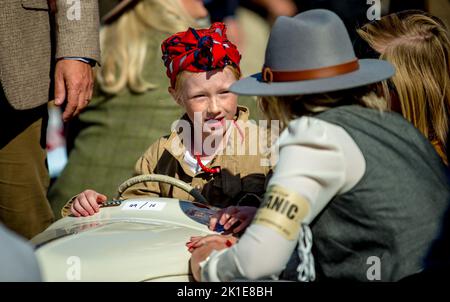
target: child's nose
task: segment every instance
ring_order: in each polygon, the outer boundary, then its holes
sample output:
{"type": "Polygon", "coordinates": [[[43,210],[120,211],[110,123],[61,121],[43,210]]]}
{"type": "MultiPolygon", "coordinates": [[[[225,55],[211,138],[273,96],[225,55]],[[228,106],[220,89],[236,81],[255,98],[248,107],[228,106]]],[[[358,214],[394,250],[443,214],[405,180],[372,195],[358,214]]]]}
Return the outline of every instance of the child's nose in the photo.
{"type": "Polygon", "coordinates": [[[214,98],[212,98],[208,107],[208,115],[211,117],[213,117],[219,114],[220,114],[220,108],[216,99],[214,98]]]}

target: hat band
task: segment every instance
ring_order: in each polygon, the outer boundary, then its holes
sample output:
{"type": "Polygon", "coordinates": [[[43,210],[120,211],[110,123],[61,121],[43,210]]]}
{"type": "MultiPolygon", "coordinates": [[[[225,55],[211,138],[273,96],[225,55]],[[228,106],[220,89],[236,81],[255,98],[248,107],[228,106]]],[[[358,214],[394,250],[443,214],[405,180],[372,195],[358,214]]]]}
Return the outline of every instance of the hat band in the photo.
{"type": "Polygon", "coordinates": [[[264,66],[262,72],[262,77],[263,81],[268,83],[275,82],[287,82],[298,81],[311,80],[332,77],[348,73],[355,71],[359,69],[359,64],[358,59],[356,59],[347,63],[337,65],[314,69],[305,70],[297,71],[273,71],[270,67],[264,66]]]}

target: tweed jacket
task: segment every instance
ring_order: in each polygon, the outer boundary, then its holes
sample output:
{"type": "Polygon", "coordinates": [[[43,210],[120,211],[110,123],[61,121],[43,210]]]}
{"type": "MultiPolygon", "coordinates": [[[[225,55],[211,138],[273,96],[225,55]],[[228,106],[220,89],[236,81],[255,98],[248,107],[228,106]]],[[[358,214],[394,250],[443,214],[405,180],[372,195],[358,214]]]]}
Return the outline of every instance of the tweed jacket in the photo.
{"type": "Polygon", "coordinates": [[[10,0],[1,2],[0,9],[0,80],[5,98],[14,109],[21,110],[34,108],[47,102],[50,96],[50,84],[53,77],[51,67],[55,59],[70,56],[85,57],[100,61],[99,32],[98,0],[67,1],[63,0],[10,0]],[[56,10],[51,13],[50,8],[51,1],[56,6],[56,10]]]}

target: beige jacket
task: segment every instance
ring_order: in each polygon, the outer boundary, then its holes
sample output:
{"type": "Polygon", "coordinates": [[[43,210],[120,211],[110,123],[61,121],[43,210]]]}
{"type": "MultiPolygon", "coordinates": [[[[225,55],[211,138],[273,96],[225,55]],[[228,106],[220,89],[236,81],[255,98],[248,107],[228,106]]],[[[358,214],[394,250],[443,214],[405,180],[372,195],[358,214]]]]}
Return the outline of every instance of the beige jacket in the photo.
{"type": "Polygon", "coordinates": [[[48,0],[56,3],[56,14],[51,14],[47,0],[6,0],[1,2],[0,9],[0,80],[6,99],[13,108],[20,110],[34,108],[49,101],[50,83],[53,77],[51,66],[54,59],[68,56],[85,57],[100,61],[98,0],[82,0],[77,7],[77,1],[55,0],[48,0]],[[55,32],[55,37],[52,42],[51,32],[55,32]]]}
{"type": "MultiPolygon", "coordinates": [[[[256,148],[256,153],[251,150],[250,144],[255,144],[255,135],[261,134],[261,138],[266,138],[266,130],[253,123],[247,123],[249,114],[248,108],[238,106],[238,114],[236,118],[241,130],[233,126],[231,131],[226,149],[223,153],[215,156],[206,166],[210,168],[219,166],[222,171],[218,174],[212,174],[201,171],[195,175],[184,160],[184,146],[181,142],[179,134],[174,130],[170,135],[161,138],[153,144],[149,148],[137,162],[135,168],[135,175],[150,174],[159,174],[171,176],[184,181],[200,191],[212,205],[219,207],[226,207],[232,205],[241,205],[258,206],[265,191],[266,180],[271,168],[266,165],[267,157],[264,148],[256,148]],[[231,151],[237,150],[237,144],[241,144],[243,150],[237,155],[231,151]],[[247,124],[246,128],[240,127],[247,124]]],[[[157,196],[175,198],[186,200],[193,200],[192,196],[180,189],[169,184],[150,182],[137,184],[127,189],[122,195],[122,199],[147,196],[157,196]]],[[[64,207],[61,212],[63,217],[69,215],[72,198],[64,207]]],[[[184,116],[181,120],[186,121],[188,117],[184,116]]],[[[269,148],[271,143],[266,143],[269,148]]]]}
{"type": "MultiPolygon", "coordinates": [[[[225,154],[215,156],[206,166],[211,168],[220,166],[221,172],[214,175],[201,171],[195,175],[184,160],[184,147],[180,141],[180,137],[177,132],[172,132],[170,136],[163,137],[153,144],[138,161],[135,167],[135,174],[161,174],[171,176],[184,181],[190,184],[201,192],[212,205],[222,207],[239,204],[242,198],[248,202],[249,193],[260,197],[264,194],[266,178],[271,168],[261,164],[265,162],[265,157],[258,149],[256,154],[250,155],[249,145],[251,136],[249,128],[258,129],[257,125],[251,123],[244,136],[243,142],[241,142],[241,135],[236,127],[233,127],[225,154]],[[245,153],[240,155],[233,155],[231,143],[238,144],[245,143],[245,153]],[[178,152],[173,150],[175,145],[178,152]]],[[[144,195],[170,197],[188,200],[194,200],[189,194],[171,185],[160,183],[142,183],[130,188],[123,194],[124,199],[144,195]]],[[[248,121],[249,111],[244,107],[239,107],[237,119],[241,122],[248,121]]],[[[260,204],[255,204],[253,199],[253,205],[257,206],[260,204]]],[[[185,115],[182,120],[187,120],[185,115]]],[[[263,128],[258,130],[265,131],[263,128]]]]}

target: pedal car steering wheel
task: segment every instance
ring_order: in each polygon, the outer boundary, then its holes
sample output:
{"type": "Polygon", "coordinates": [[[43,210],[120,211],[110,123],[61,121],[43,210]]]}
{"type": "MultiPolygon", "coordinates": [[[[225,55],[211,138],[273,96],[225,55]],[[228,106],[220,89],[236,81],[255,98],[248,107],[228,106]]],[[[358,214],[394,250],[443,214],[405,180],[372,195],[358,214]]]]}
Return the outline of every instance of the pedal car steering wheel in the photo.
{"type": "Polygon", "coordinates": [[[154,174],[144,174],[142,175],[136,176],[129,179],[120,184],[118,188],[118,198],[120,198],[125,190],[130,187],[136,184],[144,182],[160,182],[169,184],[179,188],[191,195],[198,202],[204,204],[209,204],[205,197],[196,189],[191,186],[185,182],[181,180],[166,175],[154,174]]]}

